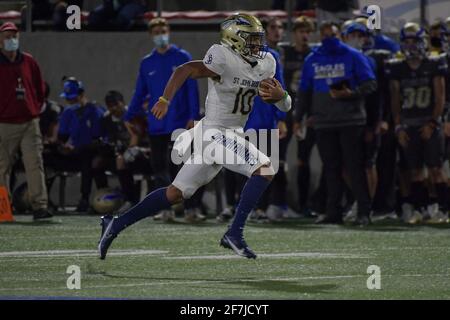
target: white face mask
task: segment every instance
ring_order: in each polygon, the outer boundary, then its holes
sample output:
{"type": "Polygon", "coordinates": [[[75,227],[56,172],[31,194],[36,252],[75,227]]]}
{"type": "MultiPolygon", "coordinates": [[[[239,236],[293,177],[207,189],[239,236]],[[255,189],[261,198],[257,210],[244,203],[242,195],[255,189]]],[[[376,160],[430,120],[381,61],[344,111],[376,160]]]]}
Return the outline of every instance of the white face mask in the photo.
{"type": "Polygon", "coordinates": [[[5,39],[3,45],[3,49],[6,51],[11,51],[9,52],[16,51],[19,49],[19,39],[17,38],[13,38],[9,39],[5,39]]]}
{"type": "Polygon", "coordinates": [[[364,40],[363,39],[353,38],[351,40],[350,38],[347,42],[348,45],[356,49],[360,50],[362,49],[364,44],[364,40]]]}
{"type": "Polygon", "coordinates": [[[169,43],[169,35],[167,34],[161,34],[153,37],[153,41],[156,46],[156,47],[161,48],[165,48],[169,43]]]}

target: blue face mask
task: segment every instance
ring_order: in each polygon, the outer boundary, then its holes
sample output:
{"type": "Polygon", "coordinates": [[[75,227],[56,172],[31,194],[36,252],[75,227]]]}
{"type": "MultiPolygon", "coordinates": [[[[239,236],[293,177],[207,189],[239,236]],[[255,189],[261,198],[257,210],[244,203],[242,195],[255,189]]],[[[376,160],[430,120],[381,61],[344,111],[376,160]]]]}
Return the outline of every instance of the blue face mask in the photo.
{"type": "Polygon", "coordinates": [[[340,46],[340,42],[338,38],[334,37],[326,37],[321,42],[324,49],[329,52],[336,52],[337,50],[340,46]]]}
{"type": "Polygon", "coordinates": [[[166,47],[169,43],[169,35],[167,34],[162,34],[153,37],[153,41],[157,48],[162,48],[166,47]]]}
{"type": "Polygon", "coordinates": [[[3,45],[3,49],[6,51],[11,51],[9,52],[16,51],[19,49],[19,40],[16,38],[13,38],[9,39],[5,39],[3,45]]]}

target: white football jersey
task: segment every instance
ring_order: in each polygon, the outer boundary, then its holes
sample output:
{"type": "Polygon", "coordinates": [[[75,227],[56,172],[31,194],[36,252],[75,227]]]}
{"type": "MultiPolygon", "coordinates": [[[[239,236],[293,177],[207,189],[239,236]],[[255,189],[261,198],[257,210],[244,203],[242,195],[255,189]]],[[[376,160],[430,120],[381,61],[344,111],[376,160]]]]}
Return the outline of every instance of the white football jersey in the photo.
{"type": "Polygon", "coordinates": [[[214,44],[208,51],[205,56],[203,62],[206,67],[220,76],[220,79],[208,79],[208,92],[205,104],[205,116],[203,120],[203,124],[214,126],[229,128],[242,128],[245,124],[252,109],[255,96],[258,94],[258,86],[260,81],[265,79],[274,77],[276,68],[276,63],[274,57],[268,52],[264,59],[257,59],[257,64],[253,66],[247,62],[237,53],[227,46],[220,44],[214,44]]]}

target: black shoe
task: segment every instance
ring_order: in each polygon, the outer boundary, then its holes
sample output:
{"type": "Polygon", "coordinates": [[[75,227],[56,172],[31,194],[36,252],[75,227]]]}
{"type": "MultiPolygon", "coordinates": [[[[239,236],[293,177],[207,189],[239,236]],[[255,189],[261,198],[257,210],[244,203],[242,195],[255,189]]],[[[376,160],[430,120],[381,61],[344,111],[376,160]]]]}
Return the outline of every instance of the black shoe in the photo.
{"type": "Polygon", "coordinates": [[[354,222],[353,223],[354,226],[358,226],[365,227],[371,224],[371,222],[370,217],[366,216],[358,216],[354,222]]]}
{"type": "Polygon", "coordinates": [[[256,259],[257,256],[253,251],[246,243],[243,237],[244,236],[236,236],[238,237],[232,236],[228,231],[222,238],[220,242],[220,245],[225,248],[233,250],[237,255],[245,257],[251,259],[256,259]]]}
{"type": "Polygon", "coordinates": [[[75,211],[77,212],[84,213],[88,212],[90,206],[89,205],[89,201],[86,199],[81,199],[79,202],[75,211]]]}
{"type": "Polygon", "coordinates": [[[48,209],[39,209],[33,212],[33,220],[38,221],[36,220],[48,219],[53,217],[53,216],[48,209]]]}
{"type": "Polygon", "coordinates": [[[343,221],[341,216],[333,216],[324,215],[320,216],[316,219],[315,224],[343,224],[343,221]]]}
{"type": "Polygon", "coordinates": [[[101,235],[100,239],[98,243],[98,249],[99,255],[101,260],[105,260],[107,252],[110,246],[113,241],[117,236],[117,234],[113,233],[112,230],[111,231],[114,221],[114,217],[111,215],[106,215],[101,217],[101,222],[100,224],[102,228],[101,235]]]}

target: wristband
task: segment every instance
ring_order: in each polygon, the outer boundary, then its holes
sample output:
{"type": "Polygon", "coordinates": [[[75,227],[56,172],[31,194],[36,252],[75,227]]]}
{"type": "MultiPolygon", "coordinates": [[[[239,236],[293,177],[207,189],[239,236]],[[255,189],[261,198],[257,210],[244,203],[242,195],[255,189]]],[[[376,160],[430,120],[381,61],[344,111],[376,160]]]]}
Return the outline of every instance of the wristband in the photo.
{"type": "Polygon", "coordinates": [[[163,96],[160,96],[158,100],[159,101],[164,103],[168,105],[169,105],[170,101],[163,96]]]}

